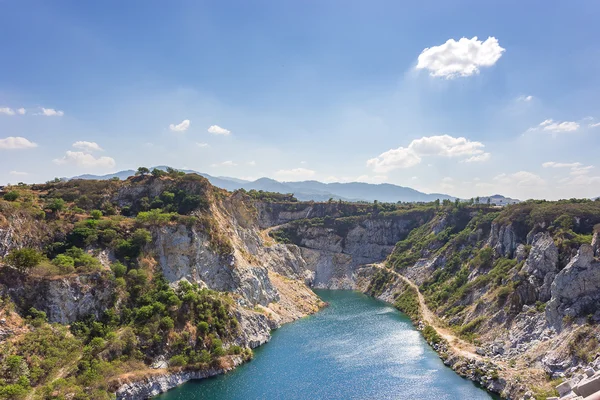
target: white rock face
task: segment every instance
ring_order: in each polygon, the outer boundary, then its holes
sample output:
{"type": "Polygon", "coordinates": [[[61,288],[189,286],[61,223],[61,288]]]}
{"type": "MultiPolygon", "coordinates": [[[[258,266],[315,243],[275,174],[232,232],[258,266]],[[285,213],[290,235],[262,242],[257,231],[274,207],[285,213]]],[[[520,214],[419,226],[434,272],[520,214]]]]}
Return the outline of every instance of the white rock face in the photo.
{"type": "Polygon", "coordinates": [[[235,255],[221,256],[210,248],[209,239],[207,235],[193,228],[189,228],[183,225],[161,227],[153,231],[154,247],[157,252],[158,263],[166,279],[172,282],[178,281],[184,278],[189,281],[202,284],[213,290],[233,292],[241,295],[243,302],[250,306],[256,304],[267,305],[271,302],[278,300],[278,294],[268,278],[268,270],[263,266],[251,266],[241,262],[235,255]]]}
{"type": "Polygon", "coordinates": [[[523,267],[522,271],[529,275],[529,281],[534,287],[538,288],[538,299],[543,302],[549,301],[550,297],[550,288],[555,276],[558,271],[558,249],[549,233],[545,232],[540,232],[534,236],[530,252],[523,267]]]}
{"type": "Polygon", "coordinates": [[[546,309],[546,315],[549,322],[556,326],[560,325],[564,316],[576,317],[592,313],[597,310],[600,300],[600,262],[595,260],[592,246],[584,244],[580,248],[577,254],[566,267],[557,274],[551,286],[551,299],[546,309]]]}
{"type": "Polygon", "coordinates": [[[517,246],[517,238],[512,225],[500,225],[493,223],[491,227],[491,231],[488,240],[487,245],[493,248],[498,255],[508,258],[512,258],[517,246]]]}

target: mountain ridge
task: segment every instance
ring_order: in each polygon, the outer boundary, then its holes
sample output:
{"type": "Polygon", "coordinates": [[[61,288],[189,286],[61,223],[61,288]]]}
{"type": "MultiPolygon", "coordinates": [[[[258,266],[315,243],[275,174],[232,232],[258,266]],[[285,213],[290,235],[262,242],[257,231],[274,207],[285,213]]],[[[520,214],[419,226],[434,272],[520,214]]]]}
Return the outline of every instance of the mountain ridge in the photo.
{"type": "MultiPolygon", "coordinates": [[[[205,173],[187,169],[179,170],[188,173],[195,173],[208,179],[213,185],[229,191],[241,189],[285,193],[293,193],[296,198],[301,201],[326,201],[330,199],[348,201],[366,201],[370,202],[377,201],[390,203],[403,202],[428,202],[438,200],[446,200],[455,201],[457,197],[441,193],[425,193],[412,188],[388,183],[375,184],[362,182],[351,182],[343,183],[339,182],[327,183],[313,180],[290,182],[283,182],[267,177],[262,177],[253,181],[221,176],[216,177],[205,173]]],[[[85,179],[108,180],[116,177],[122,180],[134,175],[136,171],[130,169],[104,175],[96,175],[88,174],[76,176],[70,179],[85,179]]],[[[489,196],[492,203],[501,205],[517,203],[519,200],[507,198],[500,195],[489,196]]],[[[157,166],[149,169],[167,170],[167,166],[157,166]]],[[[481,202],[487,202],[488,197],[480,197],[481,202]]]]}

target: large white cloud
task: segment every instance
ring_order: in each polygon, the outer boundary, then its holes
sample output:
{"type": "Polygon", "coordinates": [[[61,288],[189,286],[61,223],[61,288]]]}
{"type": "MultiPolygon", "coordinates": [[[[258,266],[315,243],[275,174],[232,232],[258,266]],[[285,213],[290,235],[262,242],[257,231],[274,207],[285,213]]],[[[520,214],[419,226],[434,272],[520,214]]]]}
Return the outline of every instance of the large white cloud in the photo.
{"type": "Polygon", "coordinates": [[[379,173],[384,173],[395,169],[412,167],[420,163],[425,156],[462,157],[468,157],[464,162],[481,162],[486,161],[490,158],[490,154],[483,152],[484,144],[476,141],[471,141],[463,137],[456,138],[448,135],[441,135],[437,136],[431,136],[413,140],[407,147],[401,147],[389,150],[367,161],[367,166],[379,173]]]}
{"type": "Polygon", "coordinates": [[[64,157],[57,159],[53,160],[55,164],[62,165],[70,164],[85,168],[113,168],[116,164],[114,159],[110,157],[104,156],[100,157],[96,157],[91,154],[86,153],[77,151],[67,151],[64,157]]]}
{"type": "Polygon", "coordinates": [[[96,142],[82,141],[77,141],[71,145],[75,148],[79,149],[86,152],[99,151],[103,151],[103,150],[96,142]]]}
{"type": "Polygon", "coordinates": [[[232,132],[228,130],[217,125],[213,125],[209,127],[207,131],[210,133],[218,135],[222,135],[226,136],[230,134],[232,132]]]}
{"type": "Polygon", "coordinates": [[[301,180],[308,179],[312,177],[316,174],[316,171],[304,168],[295,168],[286,170],[282,169],[275,172],[275,175],[278,179],[286,181],[287,180],[301,180]]]}
{"type": "Polygon", "coordinates": [[[41,111],[42,112],[38,115],[51,116],[57,116],[59,117],[64,116],[64,112],[60,110],[56,110],[51,108],[43,108],[42,106],[41,111]]]}
{"type": "Polygon", "coordinates": [[[479,73],[480,67],[488,67],[494,65],[500,58],[505,50],[499,45],[498,40],[494,37],[488,37],[486,41],[481,41],[476,37],[469,39],[463,37],[457,41],[450,39],[442,45],[424,49],[418,57],[417,69],[425,69],[429,70],[431,76],[442,77],[449,79],[468,76],[479,73]]]}
{"type": "Polygon", "coordinates": [[[170,130],[176,132],[181,132],[185,131],[189,128],[190,124],[190,120],[186,119],[187,120],[183,120],[181,123],[174,125],[176,124],[170,124],[169,127],[170,130]]]}
{"type": "Polygon", "coordinates": [[[8,137],[0,140],[0,150],[4,150],[25,149],[37,147],[37,144],[32,142],[25,138],[21,137],[8,137]]]}

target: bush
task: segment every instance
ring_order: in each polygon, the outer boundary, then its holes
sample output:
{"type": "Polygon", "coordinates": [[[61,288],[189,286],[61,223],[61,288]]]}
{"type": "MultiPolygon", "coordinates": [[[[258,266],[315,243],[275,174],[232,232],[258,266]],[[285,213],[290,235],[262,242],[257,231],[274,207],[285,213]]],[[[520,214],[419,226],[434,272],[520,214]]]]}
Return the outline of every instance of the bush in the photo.
{"type": "Polygon", "coordinates": [[[12,202],[12,201],[16,201],[19,197],[19,193],[15,191],[12,191],[5,193],[3,197],[4,200],[12,202]]]}
{"type": "Polygon", "coordinates": [[[98,210],[94,210],[90,212],[90,215],[92,219],[97,220],[101,219],[101,218],[103,215],[102,211],[98,210]]]}
{"type": "Polygon", "coordinates": [[[175,367],[182,366],[180,367],[187,365],[187,361],[188,362],[185,356],[181,355],[175,355],[177,356],[173,356],[169,361],[169,366],[175,367]]]}
{"type": "Polygon", "coordinates": [[[120,278],[125,276],[127,272],[127,267],[121,263],[117,261],[111,265],[111,269],[113,272],[116,278],[120,278]]]}
{"type": "Polygon", "coordinates": [[[6,262],[21,272],[24,273],[28,272],[30,269],[38,265],[42,260],[42,255],[37,250],[30,248],[23,248],[21,249],[16,249],[10,252],[10,253],[6,258],[6,262]]]}
{"type": "Polygon", "coordinates": [[[73,258],[65,254],[59,254],[52,260],[52,264],[58,267],[61,273],[66,274],[74,272],[75,268],[75,262],[73,258]]]}

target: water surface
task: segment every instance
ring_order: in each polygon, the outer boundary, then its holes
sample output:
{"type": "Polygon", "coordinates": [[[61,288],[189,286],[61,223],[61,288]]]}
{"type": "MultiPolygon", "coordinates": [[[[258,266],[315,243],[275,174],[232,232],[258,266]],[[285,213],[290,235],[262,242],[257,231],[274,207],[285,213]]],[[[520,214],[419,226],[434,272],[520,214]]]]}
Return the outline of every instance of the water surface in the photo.
{"type": "Polygon", "coordinates": [[[227,374],[202,380],[191,381],[156,398],[161,400],[204,399],[248,400],[253,399],[399,399],[472,400],[493,399],[489,394],[447,368],[414,328],[408,318],[387,304],[356,292],[348,291],[316,290],[317,294],[330,305],[322,311],[314,315],[284,326],[274,332],[271,341],[255,350],[255,359],[227,374]]]}

